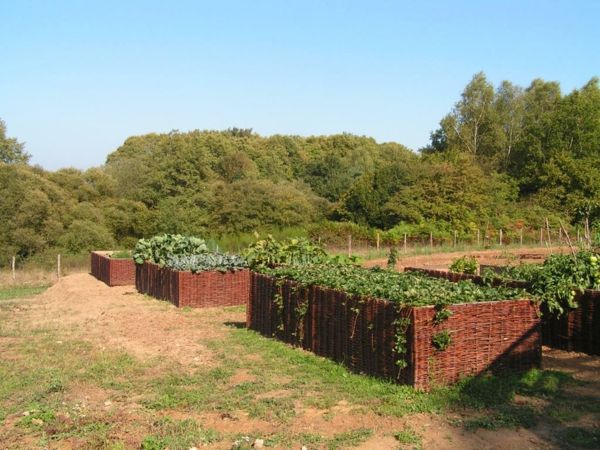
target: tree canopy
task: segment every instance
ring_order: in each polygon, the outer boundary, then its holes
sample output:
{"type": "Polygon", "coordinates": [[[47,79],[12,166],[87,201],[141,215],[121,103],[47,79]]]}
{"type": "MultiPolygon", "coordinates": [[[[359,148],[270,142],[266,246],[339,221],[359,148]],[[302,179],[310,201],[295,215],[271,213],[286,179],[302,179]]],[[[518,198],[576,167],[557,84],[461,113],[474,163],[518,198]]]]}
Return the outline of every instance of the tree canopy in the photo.
{"type": "Polygon", "coordinates": [[[397,143],[379,143],[369,137],[344,134],[305,137],[277,135],[264,138],[249,129],[209,130],[132,136],[108,156],[104,166],[83,171],[71,168],[50,172],[28,165],[29,157],[22,143],[6,136],[6,125],[0,120],[0,219],[6,226],[0,237],[0,255],[16,254],[24,258],[54,247],[73,253],[118,245],[129,246],[139,237],[160,232],[197,234],[213,237],[292,227],[335,234],[335,230],[378,229],[417,233],[468,233],[478,227],[511,229],[540,226],[544,217],[560,218],[573,224],[585,217],[600,221],[600,85],[597,77],[568,94],[563,94],[558,83],[535,79],[525,88],[504,80],[495,88],[482,72],[475,75],[431,136],[429,145],[416,153],[397,143]]]}

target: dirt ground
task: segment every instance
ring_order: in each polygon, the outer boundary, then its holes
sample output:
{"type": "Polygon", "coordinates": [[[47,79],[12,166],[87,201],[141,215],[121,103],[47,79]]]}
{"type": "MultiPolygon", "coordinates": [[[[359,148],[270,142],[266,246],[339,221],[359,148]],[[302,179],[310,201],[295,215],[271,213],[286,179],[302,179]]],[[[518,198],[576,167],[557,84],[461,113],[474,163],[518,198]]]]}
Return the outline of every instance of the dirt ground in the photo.
{"type": "MultiPolygon", "coordinates": [[[[564,253],[570,250],[566,247],[549,247],[545,248],[535,247],[530,248],[512,248],[504,250],[463,251],[459,252],[441,253],[418,255],[399,256],[396,268],[401,271],[405,267],[420,267],[436,269],[443,269],[448,267],[453,261],[462,256],[467,255],[475,257],[480,264],[499,265],[526,263],[541,263],[548,255],[564,253]]],[[[379,266],[383,267],[387,264],[387,259],[374,259],[363,264],[367,267],[379,266]]]]}
{"type": "MultiPolygon", "coordinates": [[[[39,296],[19,301],[11,311],[11,321],[31,329],[50,329],[61,339],[83,340],[98,350],[117,349],[131,355],[142,363],[155,362],[151,371],[161,372],[171,364],[189,371],[215,366],[219,360],[219,344],[235,329],[230,325],[245,322],[244,308],[196,310],[179,310],[168,304],[138,294],[133,287],[108,287],[88,274],[80,273],[65,277],[39,296]]],[[[402,417],[382,416],[340,400],[332,408],[310,407],[298,402],[294,404],[295,419],[288,423],[260,418],[252,418],[242,412],[234,418],[218,412],[195,412],[185,408],[174,408],[168,411],[169,416],[181,420],[191,418],[205,426],[225,434],[250,430],[255,435],[275,433],[319,433],[328,436],[362,427],[373,430],[372,435],[355,447],[362,449],[414,448],[408,444],[402,447],[390,431],[410,428],[421,437],[420,445],[426,449],[517,449],[558,448],[550,438],[551,431],[543,424],[531,429],[522,428],[482,429],[469,431],[452,423],[465,417],[445,417],[435,414],[409,414],[402,417]]],[[[86,383],[72,383],[61,393],[63,404],[84,405],[97,411],[110,411],[110,418],[118,422],[115,433],[122,438],[126,448],[138,448],[144,431],[136,430],[137,424],[150,420],[150,415],[135,396],[115,396],[109,389],[94,387],[86,383]]],[[[600,402],[600,358],[551,350],[544,350],[544,368],[562,370],[588,383],[583,387],[577,387],[600,402]]],[[[9,415],[0,426],[0,448],[38,448],[26,433],[16,431],[21,413],[9,415]]],[[[251,365],[238,367],[228,382],[238,386],[254,382],[259,378],[252,370],[251,361],[264,359],[265,355],[257,353],[246,356],[251,365]]],[[[434,257],[422,256],[402,260],[398,265],[429,264],[443,264],[453,259],[454,254],[434,257]]],[[[14,352],[14,341],[22,338],[0,335],[0,359],[20,358],[14,352]]],[[[67,439],[58,444],[49,442],[50,448],[81,448],[76,440],[67,439]]],[[[287,390],[283,387],[261,394],[271,399],[285,397],[287,390]]],[[[481,260],[494,260],[501,252],[479,252],[481,260]]],[[[224,441],[207,445],[212,448],[232,448],[232,441],[224,441]]],[[[280,380],[282,386],[294,382],[292,376],[280,380]]],[[[303,441],[292,447],[301,449],[303,441]]]]}

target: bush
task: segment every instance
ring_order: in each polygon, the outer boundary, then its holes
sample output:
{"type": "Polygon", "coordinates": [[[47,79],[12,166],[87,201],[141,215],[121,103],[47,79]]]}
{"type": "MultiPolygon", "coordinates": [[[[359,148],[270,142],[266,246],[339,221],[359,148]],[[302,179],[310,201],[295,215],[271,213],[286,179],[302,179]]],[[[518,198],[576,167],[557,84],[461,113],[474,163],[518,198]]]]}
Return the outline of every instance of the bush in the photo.
{"type": "Polygon", "coordinates": [[[451,271],[460,273],[469,274],[476,274],[479,267],[479,265],[475,257],[465,255],[453,261],[449,268],[451,271]]]}
{"type": "Polygon", "coordinates": [[[74,254],[102,249],[106,250],[112,248],[115,244],[114,240],[110,232],[103,225],[87,220],[74,220],[66,232],[59,240],[60,245],[69,252],[74,254]]]}

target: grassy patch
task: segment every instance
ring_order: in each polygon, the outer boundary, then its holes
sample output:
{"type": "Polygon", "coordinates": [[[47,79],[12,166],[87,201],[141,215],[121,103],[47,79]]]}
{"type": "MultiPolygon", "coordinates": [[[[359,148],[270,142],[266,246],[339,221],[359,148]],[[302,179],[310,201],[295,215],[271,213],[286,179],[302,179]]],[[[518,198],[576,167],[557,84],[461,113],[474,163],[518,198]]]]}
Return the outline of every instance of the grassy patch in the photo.
{"type": "Polygon", "coordinates": [[[449,404],[448,389],[440,389],[430,393],[420,393],[409,387],[396,384],[392,381],[387,381],[367,376],[354,374],[343,366],[332,361],[294,348],[272,339],[266,339],[254,331],[242,330],[232,330],[231,338],[224,342],[219,342],[224,360],[234,359],[234,363],[248,368],[266,385],[279,386],[291,390],[304,405],[325,409],[330,408],[343,400],[355,405],[369,409],[379,414],[400,416],[414,412],[435,412],[440,411],[449,404]],[[281,386],[281,379],[290,380],[281,386]],[[252,355],[258,355],[262,357],[255,360],[252,355]]]}
{"type": "Polygon", "coordinates": [[[567,448],[588,449],[596,449],[600,448],[600,428],[590,429],[579,427],[567,427],[557,433],[557,437],[561,443],[567,448]]]}
{"type": "Polygon", "coordinates": [[[421,438],[411,427],[406,427],[406,428],[393,434],[394,436],[400,444],[416,444],[421,445],[421,438]]]}
{"type": "Polygon", "coordinates": [[[33,296],[38,295],[46,290],[50,286],[46,285],[40,286],[16,286],[0,287],[0,300],[7,300],[11,299],[29,297],[33,296]]]}
{"type": "Polygon", "coordinates": [[[194,420],[189,419],[183,420],[175,420],[168,418],[161,418],[153,423],[152,428],[152,433],[144,438],[141,444],[141,450],[162,450],[166,448],[173,450],[186,450],[192,447],[201,447],[221,440],[220,435],[215,431],[210,429],[206,429],[197,424],[194,420]]]}

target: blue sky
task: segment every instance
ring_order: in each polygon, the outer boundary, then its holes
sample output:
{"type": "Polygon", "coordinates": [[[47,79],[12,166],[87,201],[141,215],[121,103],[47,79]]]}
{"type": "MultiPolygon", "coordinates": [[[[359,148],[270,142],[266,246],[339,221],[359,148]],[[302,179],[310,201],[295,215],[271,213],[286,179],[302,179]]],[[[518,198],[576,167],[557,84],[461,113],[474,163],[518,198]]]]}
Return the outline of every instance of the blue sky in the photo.
{"type": "Polygon", "coordinates": [[[495,85],[505,78],[525,87],[535,78],[559,81],[565,93],[581,86],[593,76],[600,76],[600,1],[260,1],[38,1],[0,0],[0,117],[7,123],[8,135],[25,142],[33,162],[49,169],[70,166],[85,168],[98,165],[130,135],[173,130],[251,128],[262,135],[279,134],[315,135],[348,132],[375,137],[379,141],[396,141],[416,149],[426,144],[430,133],[451,108],[474,73],[483,70],[495,85]]]}

